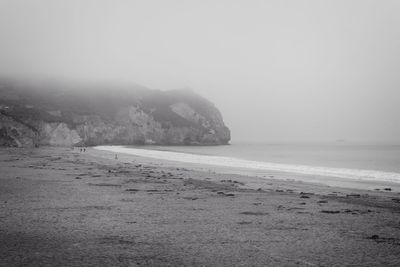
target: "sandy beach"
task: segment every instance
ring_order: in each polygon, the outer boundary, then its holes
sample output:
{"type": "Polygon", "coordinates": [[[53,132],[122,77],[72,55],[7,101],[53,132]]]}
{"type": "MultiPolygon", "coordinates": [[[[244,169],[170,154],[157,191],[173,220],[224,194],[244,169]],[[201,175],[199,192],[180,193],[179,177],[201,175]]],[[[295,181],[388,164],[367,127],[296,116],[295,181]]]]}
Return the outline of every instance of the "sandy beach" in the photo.
{"type": "Polygon", "coordinates": [[[264,179],[236,174],[222,174],[215,170],[200,170],[184,164],[166,164],[160,161],[137,157],[120,155],[116,161],[113,154],[89,149],[85,152],[68,148],[44,147],[32,149],[1,148],[0,155],[0,266],[400,266],[400,194],[388,190],[354,190],[294,181],[281,179],[274,179],[275,173],[264,179]]]}

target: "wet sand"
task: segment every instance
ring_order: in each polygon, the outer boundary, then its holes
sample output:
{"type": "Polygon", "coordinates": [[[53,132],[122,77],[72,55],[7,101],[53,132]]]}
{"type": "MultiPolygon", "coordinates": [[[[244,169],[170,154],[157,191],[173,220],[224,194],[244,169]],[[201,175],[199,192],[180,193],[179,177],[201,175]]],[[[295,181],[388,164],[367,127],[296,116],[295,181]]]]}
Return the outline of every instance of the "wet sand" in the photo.
{"type": "Polygon", "coordinates": [[[90,149],[85,153],[65,148],[44,147],[35,149],[0,149],[0,266],[333,266],[400,266],[400,194],[381,189],[380,191],[347,189],[297,182],[289,180],[265,179],[235,174],[223,174],[208,170],[200,170],[178,163],[174,166],[159,161],[130,156],[121,156],[116,161],[111,154],[103,153],[90,149]]]}

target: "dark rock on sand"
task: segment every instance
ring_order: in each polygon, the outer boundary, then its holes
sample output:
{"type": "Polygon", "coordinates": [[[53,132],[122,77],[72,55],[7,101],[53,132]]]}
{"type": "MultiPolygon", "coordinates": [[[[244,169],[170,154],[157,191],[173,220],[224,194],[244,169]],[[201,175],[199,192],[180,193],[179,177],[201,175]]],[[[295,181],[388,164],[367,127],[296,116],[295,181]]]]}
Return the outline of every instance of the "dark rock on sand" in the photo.
{"type": "Polygon", "coordinates": [[[250,221],[240,221],[242,222],[238,222],[237,224],[244,225],[252,224],[252,222],[250,221]]]}
{"type": "Polygon", "coordinates": [[[311,198],[309,197],[315,194],[314,193],[302,192],[300,192],[300,198],[305,198],[303,199],[307,198],[311,198]]]}
{"type": "Polygon", "coordinates": [[[236,195],[232,193],[226,193],[222,191],[218,191],[217,194],[219,195],[228,196],[232,197],[236,195]]]}
{"type": "Polygon", "coordinates": [[[130,189],[126,189],[125,191],[130,192],[136,192],[141,191],[139,189],[129,188],[130,189]]]}
{"type": "Polygon", "coordinates": [[[341,212],[340,211],[334,210],[321,210],[321,213],[333,214],[337,214],[341,212]]]}

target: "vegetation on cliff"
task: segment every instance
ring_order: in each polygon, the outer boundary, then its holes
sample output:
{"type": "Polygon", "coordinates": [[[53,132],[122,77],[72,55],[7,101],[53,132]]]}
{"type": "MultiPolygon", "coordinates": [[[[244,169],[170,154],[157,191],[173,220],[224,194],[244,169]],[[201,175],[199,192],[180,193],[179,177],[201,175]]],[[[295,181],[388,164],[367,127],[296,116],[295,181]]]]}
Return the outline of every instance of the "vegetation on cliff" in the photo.
{"type": "Polygon", "coordinates": [[[50,145],[62,146],[85,145],[102,145],[106,144],[121,145],[148,144],[175,145],[212,145],[227,144],[230,139],[229,129],[225,126],[220,112],[212,103],[188,89],[165,91],[153,90],[137,85],[118,85],[104,84],[100,85],[48,83],[40,84],[3,81],[0,85],[0,146],[27,146],[50,145]]]}

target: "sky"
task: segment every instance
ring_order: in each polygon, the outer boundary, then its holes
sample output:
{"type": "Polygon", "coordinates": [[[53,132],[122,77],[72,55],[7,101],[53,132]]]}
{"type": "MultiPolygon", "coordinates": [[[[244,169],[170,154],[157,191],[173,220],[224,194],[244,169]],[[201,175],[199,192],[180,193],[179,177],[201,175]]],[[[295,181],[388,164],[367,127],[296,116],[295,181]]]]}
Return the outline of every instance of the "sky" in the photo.
{"type": "Polygon", "coordinates": [[[342,139],[354,141],[400,141],[400,1],[394,0],[310,0],[276,1],[260,0],[204,0],[200,1],[182,0],[91,0],[0,0],[0,75],[35,78],[127,82],[137,83],[151,88],[164,90],[188,87],[212,101],[222,112],[225,122],[231,130],[233,141],[326,141],[342,139]]]}

